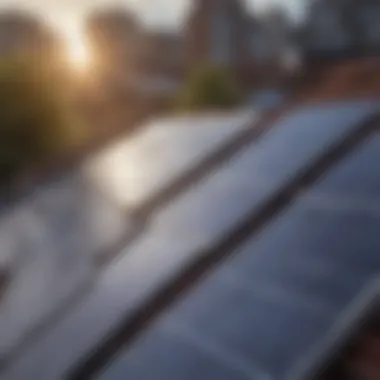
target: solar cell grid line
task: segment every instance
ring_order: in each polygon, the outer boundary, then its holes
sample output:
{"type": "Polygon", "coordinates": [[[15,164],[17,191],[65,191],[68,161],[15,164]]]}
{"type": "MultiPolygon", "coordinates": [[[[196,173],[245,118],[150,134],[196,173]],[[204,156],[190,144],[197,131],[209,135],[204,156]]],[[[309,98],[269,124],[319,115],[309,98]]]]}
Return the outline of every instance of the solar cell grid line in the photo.
{"type": "Polygon", "coordinates": [[[282,186],[269,200],[251,212],[249,216],[209,249],[198,256],[200,259],[194,261],[178,274],[170,284],[146,301],[145,305],[123,324],[114,329],[111,333],[82,360],[67,373],[65,380],[86,380],[93,379],[121,349],[132,343],[138,337],[140,332],[156,319],[158,315],[178,300],[198,281],[207,275],[210,270],[215,267],[224,259],[228,257],[241,245],[264,227],[276,216],[288,207],[297,196],[300,191],[311,187],[325,173],[348,155],[380,127],[380,113],[376,113],[358,124],[354,130],[330,147],[327,151],[323,152],[282,186]]]}
{"type": "Polygon", "coordinates": [[[184,339],[186,343],[196,348],[214,358],[217,358],[221,365],[221,366],[234,369],[235,371],[243,374],[247,380],[254,380],[258,379],[263,380],[273,380],[270,374],[266,373],[257,363],[243,359],[229,350],[216,344],[210,340],[186,327],[186,328],[176,321],[171,321],[170,331],[164,331],[176,336],[184,339]]]}

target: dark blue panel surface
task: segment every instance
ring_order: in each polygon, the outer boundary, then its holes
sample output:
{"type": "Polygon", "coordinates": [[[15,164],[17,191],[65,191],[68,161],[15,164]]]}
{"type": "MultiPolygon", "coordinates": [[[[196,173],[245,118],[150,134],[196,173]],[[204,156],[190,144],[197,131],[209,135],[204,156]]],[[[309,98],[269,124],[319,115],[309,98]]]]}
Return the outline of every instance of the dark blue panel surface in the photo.
{"type": "MultiPolygon", "coordinates": [[[[276,376],[284,374],[295,361],[311,348],[322,337],[341,312],[366,283],[380,268],[380,240],[378,236],[379,219],[363,213],[341,213],[321,211],[310,206],[305,202],[300,202],[285,213],[269,228],[243,248],[233,259],[226,263],[195,289],[192,293],[161,320],[157,326],[165,326],[173,334],[184,334],[190,337],[199,337],[236,355],[241,360],[254,363],[262,370],[276,376]]],[[[148,333],[145,343],[148,347],[151,343],[148,333]]],[[[208,378],[205,374],[201,374],[200,379],[208,378]]],[[[143,356],[145,348],[138,352],[143,356]]],[[[120,361],[129,360],[127,355],[120,361]]]]}
{"type": "Polygon", "coordinates": [[[251,151],[252,158],[249,162],[246,173],[259,180],[265,180],[271,183],[282,184],[295,170],[304,167],[333,144],[339,141],[350,132],[374,110],[375,104],[370,102],[352,102],[308,107],[281,120],[265,135],[261,138],[255,149],[251,151]]]}
{"type": "Polygon", "coordinates": [[[143,342],[132,349],[129,353],[127,361],[120,362],[113,366],[102,378],[106,380],[119,380],[123,379],[148,380],[152,379],[163,380],[167,379],[188,380],[200,379],[205,377],[209,380],[248,380],[252,378],[250,375],[255,375],[255,370],[251,368],[249,363],[245,366],[225,358],[222,352],[209,347],[203,350],[200,350],[197,343],[187,342],[179,335],[171,334],[164,330],[156,330],[154,333],[149,335],[149,344],[147,345],[143,342]]]}
{"type": "Polygon", "coordinates": [[[377,198],[380,202],[380,137],[376,136],[371,139],[354,152],[348,159],[339,165],[333,170],[329,172],[327,176],[321,180],[321,183],[315,187],[314,191],[323,193],[334,194],[341,196],[365,197],[370,199],[377,198]]]}
{"type": "Polygon", "coordinates": [[[380,221],[367,215],[325,213],[299,206],[288,212],[259,238],[245,247],[236,258],[226,264],[197,290],[174,311],[173,318],[181,320],[188,327],[224,346],[232,347],[241,354],[257,360],[261,366],[276,373],[285,371],[290,361],[293,361],[314,343],[364,285],[380,268],[380,239],[376,238],[380,221]],[[293,329],[303,329],[303,334],[293,335],[293,329]],[[282,326],[277,337],[274,333],[276,325],[282,326]]]}

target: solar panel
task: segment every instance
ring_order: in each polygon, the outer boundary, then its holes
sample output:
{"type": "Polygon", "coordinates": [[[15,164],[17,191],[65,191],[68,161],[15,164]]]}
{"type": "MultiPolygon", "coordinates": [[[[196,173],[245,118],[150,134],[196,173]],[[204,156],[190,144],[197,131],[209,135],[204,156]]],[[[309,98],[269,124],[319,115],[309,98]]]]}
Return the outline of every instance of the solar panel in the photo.
{"type": "Polygon", "coordinates": [[[228,263],[163,321],[167,327],[178,324],[184,329],[211,341],[218,346],[228,348],[243,360],[257,362],[260,368],[275,375],[281,374],[291,362],[297,359],[320,336],[352,297],[380,267],[380,260],[377,254],[380,247],[380,242],[376,237],[379,220],[365,215],[324,213],[309,208],[305,205],[297,205],[282,217],[261,236],[248,244],[235,260],[228,263]]]}
{"type": "MultiPolygon", "coordinates": [[[[40,327],[48,323],[67,304],[76,302],[97,272],[98,257],[103,261],[110,253],[114,254],[113,247],[125,237],[135,232],[134,224],[114,197],[103,186],[108,176],[98,177],[92,172],[94,158],[70,173],[39,188],[32,194],[16,205],[0,220],[0,235],[2,243],[0,262],[10,273],[12,280],[5,293],[0,314],[0,356],[6,358],[31,338],[40,327]]],[[[196,155],[203,151],[203,157],[210,150],[232,138],[240,132],[252,127],[253,114],[247,112],[223,118],[211,117],[195,119],[181,119],[182,125],[173,124],[174,120],[166,120],[165,124],[148,128],[148,144],[160,147],[164,160],[160,163],[169,166],[168,158],[178,158],[172,165],[172,176],[192,158],[203,159],[196,155]],[[201,125],[190,125],[196,121],[201,125]],[[165,150],[171,152],[167,157],[165,150]],[[198,146],[198,151],[194,148],[194,144],[198,146]],[[168,143],[172,144],[171,151],[168,143]]],[[[143,144],[142,151],[148,147],[143,144]]],[[[152,166],[157,162],[152,159],[152,166]]]]}
{"type": "MultiPolygon", "coordinates": [[[[248,211],[254,211],[256,207],[267,199],[292,176],[354,128],[358,122],[376,108],[374,102],[361,102],[350,104],[309,108],[301,111],[279,122],[276,127],[267,133],[258,145],[248,147],[184,194],[171,202],[166,208],[155,216],[145,234],[125,251],[125,255],[111,265],[101,276],[93,292],[84,303],[71,313],[33,347],[33,352],[27,352],[9,373],[9,379],[18,379],[24,376],[48,380],[61,378],[65,372],[115,326],[158,289],[168,282],[186,265],[232,228],[239,221],[245,218],[248,211]],[[77,338],[75,347],[71,344],[73,335],[77,338]],[[43,365],[37,357],[44,357],[43,365]]],[[[265,299],[269,294],[257,297],[256,306],[262,308],[257,317],[257,328],[252,329],[260,335],[258,329],[268,314],[280,317],[282,309],[285,316],[283,326],[294,317],[299,319],[299,327],[304,329],[303,337],[309,337],[308,326],[302,322],[309,316],[308,309],[296,302],[286,305],[286,297],[283,304],[277,305],[265,299]]],[[[248,370],[266,373],[262,368],[270,357],[268,346],[258,357],[258,365],[248,365],[248,370]]],[[[218,373],[217,366],[207,365],[207,372],[200,371],[201,375],[218,373]]],[[[148,378],[149,365],[141,369],[141,379],[148,378]]],[[[201,362],[204,353],[189,352],[189,358],[196,356],[201,362]]],[[[321,317],[316,323],[319,331],[320,324],[326,327],[327,321],[321,317]]],[[[163,378],[170,378],[170,362],[161,363],[169,369],[163,378]]],[[[149,347],[149,338],[145,346],[148,351],[155,352],[153,344],[149,347]]],[[[274,370],[283,367],[280,356],[274,370]]],[[[241,317],[241,327],[245,325],[246,316],[241,317]]],[[[144,353],[138,354],[144,364],[144,353]]],[[[217,291],[215,301],[223,293],[217,291]]],[[[240,355],[234,355],[237,362],[240,355]]],[[[243,360],[242,367],[248,364],[243,360]]],[[[122,361],[130,359],[123,357],[122,361]]]]}
{"type": "MultiPolygon", "coordinates": [[[[211,345],[231,353],[249,368],[254,362],[258,366],[251,371],[259,371],[273,378],[283,375],[290,363],[295,361],[318,340],[367,281],[379,271],[380,267],[378,230],[379,218],[362,211],[320,210],[305,197],[301,200],[260,235],[242,249],[235,258],[225,264],[193,291],[191,295],[163,317],[143,338],[116,362],[100,379],[116,379],[121,373],[128,378],[148,379],[154,371],[165,379],[172,378],[173,371],[180,371],[172,357],[163,358],[158,366],[145,366],[156,353],[152,347],[158,347],[175,355],[177,346],[187,346],[190,351],[196,346],[205,356],[208,351],[203,346],[211,345]]],[[[198,378],[213,377],[217,366],[206,374],[202,372],[198,378]]],[[[371,150],[373,141],[365,145],[371,150]]],[[[182,357],[187,355],[180,350],[182,357]]]]}
{"type": "Polygon", "coordinates": [[[169,118],[151,122],[136,135],[115,144],[96,156],[88,165],[94,177],[108,193],[124,206],[137,207],[191,167],[197,166],[211,153],[238,134],[245,130],[251,129],[256,117],[253,112],[239,112],[232,115],[214,115],[199,117],[189,117],[169,118]]]}
{"type": "MultiPolygon", "coordinates": [[[[252,372],[250,378],[256,373],[261,373],[271,378],[284,374],[290,363],[294,362],[326,331],[338,314],[357,293],[370,277],[376,274],[380,266],[378,255],[380,242],[377,238],[378,218],[361,211],[344,212],[320,210],[308,202],[306,197],[280,218],[272,227],[246,246],[236,259],[229,262],[201,285],[186,300],[166,315],[134,346],[102,375],[100,379],[116,379],[121,373],[128,378],[150,379],[152,373],[170,379],[175,372],[178,378],[186,375],[176,364],[176,346],[186,345],[190,351],[196,346],[204,355],[209,354],[208,346],[217,347],[234,362],[244,363],[252,372]],[[172,353],[174,357],[169,355],[156,366],[154,362],[155,346],[172,353]],[[144,365],[153,359],[152,367],[144,365]]],[[[214,378],[220,369],[216,366],[210,371],[200,374],[198,378],[214,378]]],[[[214,351],[210,359],[220,356],[214,351]]],[[[182,356],[187,356],[180,350],[182,356]]]]}

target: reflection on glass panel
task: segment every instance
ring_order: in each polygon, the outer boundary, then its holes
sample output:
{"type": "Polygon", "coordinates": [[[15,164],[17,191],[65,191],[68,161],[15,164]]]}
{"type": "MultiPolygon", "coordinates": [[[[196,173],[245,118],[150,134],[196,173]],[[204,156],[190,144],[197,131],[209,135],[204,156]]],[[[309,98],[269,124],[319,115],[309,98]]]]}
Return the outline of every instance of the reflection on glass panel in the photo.
{"type": "Polygon", "coordinates": [[[133,137],[129,137],[113,146],[93,159],[89,166],[90,171],[105,190],[111,194],[125,206],[138,206],[189,169],[198,165],[210,154],[219,147],[244,130],[252,127],[255,117],[254,112],[237,112],[236,114],[215,116],[172,118],[155,121],[146,126],[142,131],[133,137]]]}

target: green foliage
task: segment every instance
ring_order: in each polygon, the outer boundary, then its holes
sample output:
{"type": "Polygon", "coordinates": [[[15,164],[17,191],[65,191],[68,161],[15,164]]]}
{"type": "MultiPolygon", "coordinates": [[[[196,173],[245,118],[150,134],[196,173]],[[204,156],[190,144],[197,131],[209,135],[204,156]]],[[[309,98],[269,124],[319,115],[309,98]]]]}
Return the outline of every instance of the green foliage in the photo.
{"type": "Polygon", "coordinates": [[[0,180],[7,179],[25,169],[29,165],[33,166],[59,154],[70,146],[77,137],[73,132],[75,118],[70,112],[63,75],[33,57],[13,57],[0,60],[0,180]]]}
{"type": "Polygon", "coordinates": [[[204,110],[214,110],[229,109],[238,105],[241,100],[241,94],[236,82],[231,74],[227,71],[215,66],[204,66],[195,71],[190,77],[179,97],[179,106],[181,110],[191,111],[204,110]]]}

